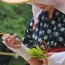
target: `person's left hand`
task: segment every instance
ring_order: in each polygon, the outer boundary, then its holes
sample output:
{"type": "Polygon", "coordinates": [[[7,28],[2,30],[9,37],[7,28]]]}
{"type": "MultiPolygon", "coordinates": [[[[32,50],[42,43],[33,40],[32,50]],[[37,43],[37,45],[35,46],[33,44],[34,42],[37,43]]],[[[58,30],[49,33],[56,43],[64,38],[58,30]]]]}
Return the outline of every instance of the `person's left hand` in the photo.
{"type": "Polygon", "coordinates": [[[47,58],[43,60],[43,65],[48,65],[48,57],[49,57],[55,53],[57,52],[49,52],[51,53],[47,53],[47,58]]]}
{"type": "Polygon", "coordinates": [[[21,43],[22,43],[16,36],[16,34],[12,35],[8,34],[4,34],[2,37],[3,43],[8,47],[16,49],[21,48],[21,43]]]}

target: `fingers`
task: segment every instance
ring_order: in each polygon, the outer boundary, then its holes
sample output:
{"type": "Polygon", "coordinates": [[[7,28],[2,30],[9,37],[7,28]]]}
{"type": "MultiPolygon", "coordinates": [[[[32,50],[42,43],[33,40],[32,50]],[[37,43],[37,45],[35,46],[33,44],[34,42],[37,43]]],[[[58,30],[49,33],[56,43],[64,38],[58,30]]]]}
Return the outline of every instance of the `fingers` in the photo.
{"type": "Polygon", "coordinates": [[[20,48],[21,46],[21,41],[17,38],[16,38],[12,40],[11,45],[12,48],[20,48]]]}
{"type": "Polygon", "coordinates": [[[8,34],[5,34],[2,38],[4,42],[5,40],[5,42],[8,46],[8,39],[10,39],[12,37],[8,34]]]}
{"type": "Polygon", "coordinates": [[[13,35],[5,34],[2,38],[4,42],[5,42],[7,46],[14,48],[20,48],[21,47],[21,43],[19,39],[17,37],[16,39],[16,34],[13,35]]]}
{"type": "Polygon", "coordinates": [[[47,58],[45,59],[43,59],[43,65],[48,65],[48,57],[52,55],[54,53],[48,53],[46,54],[47,58]]]}
{"type": "Polygon", "coordinates": [[[11,36],[8,34],[6,34],[1,38],[5,41],[7,38],[8,40],[11,36]]]}
{"type": "Polygon", "coordinates": [[[43,65],[48,65],[48,57],[49,57],[54,54],[58,52],[51,52],[46,54],[47,56],[47,58],[45,59],[43,59],[43,65]]]}
{"type": "Polygon", "coordinates": [[[21,43],[21,42],[17,37],[15,40],[16,45],[22,44],[21,43]]]}
{"type": "Polygon", "coordinates": [[[47,57],[51,56],[53,54],[50,53],[45,54],[47,55],[47,57]]]}
{"type": "Polygon", "coordinates": [[[11,36],[9,40],[8,38],[8,42],[10,42],[14,39],[16,39],[16,34],[15,34],[11,36]]]}
{"type": "Polygon", "coordinates": [[[58,52],[49,52],[48,54],[47,52],[47,57],[48,57],[58,52]]]}

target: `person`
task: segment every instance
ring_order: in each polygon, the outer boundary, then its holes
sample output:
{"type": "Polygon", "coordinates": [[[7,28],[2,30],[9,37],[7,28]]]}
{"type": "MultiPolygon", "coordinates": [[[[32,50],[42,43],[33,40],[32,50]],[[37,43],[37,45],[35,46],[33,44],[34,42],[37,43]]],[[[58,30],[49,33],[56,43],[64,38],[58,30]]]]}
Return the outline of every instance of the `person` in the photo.
{"type": "MultiPolygon", "coordinates": [[[[65,52],[65,0],[32,0],[29,2],[32,6],[33,18],[30,20],[29,21],[26,28],[23,41],[21,42],[17,37],[16,39],[16,34],[12,35],[6,34],[4,34],[2,38],[5,45],[14,52],[18,53],[21,57],[22,57],[31,65],[42,65],[42,62],[41,61],[36,59],[37,58],[32,58],[31,56],[26,53],[26,48],[27,50],[29,46],[29,48],[31,47],[35,47],[36,45],[40,45],[41,40],[43,40],[41,39],[45,40],[48,50],[48,55],[50,55],[49,57],[44,60],[44,64],[47,65],[65,65],[65,54],[64,56],[65,52]]],[[[22,0],[18,1],[20,0],[14,0],[16,1],[10,0],[12,1],[8,0],[1,0],[8,3],[16,3],[14,4],[18,3],[18,4],[22,2],[22,0]]],[[[42,46],[42,45],[40,46],[44,47],[46,46],[42,46]]]]}

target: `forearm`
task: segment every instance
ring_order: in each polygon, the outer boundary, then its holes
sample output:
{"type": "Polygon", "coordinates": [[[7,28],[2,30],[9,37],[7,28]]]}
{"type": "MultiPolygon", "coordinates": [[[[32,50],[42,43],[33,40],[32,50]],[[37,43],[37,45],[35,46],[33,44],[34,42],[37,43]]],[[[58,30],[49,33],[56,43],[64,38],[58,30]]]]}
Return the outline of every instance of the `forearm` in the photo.
{"type": "Polygon", "coordinates": [[[38,60],[40,59],[32,58],[27,52],[27,50],[30,48],[28,48],[22,44],[21,43],[21,47],[17,49],[12,48],[6,45],[4,41],[3,42],[8,48],[14,52],[15,52],[22,57],[23,57],[25,61],[26,61],[31,65],[42,65],[42,61],[38,60]]]}
{"type": "Polygon", "coordinates": [[[42,65],[42,61],[36,58],[32,58],[27,52],[27,48],[28,49],[24,44],[22,48],[23,48],[23,50],[21,54],[19,53],[21,56],[22,57],[31,65],[42,65]]]}
{"type": "Polygon", "coordinates": [[[38,59],[34,58],[33,58],[29,55],[28,54],[25,50],[27,49],[24,48],[22,52],[20,49],[19,48],[18,52],[15,53],[17,53],[22,57],[23,57],[25,61],[29,63],[31,65],[42,65],[42,61],[38,59]],[[19,52],[20,50],[21,52],[19,52]]]}
{"type": "Polygon", "coordinates": [[[29,49],[23,45],[22,46],[22,47],[18,49],[14,49],[13,51],[20,55],[20,56],[24,58],[24,60],[30,64],[31,65],[42,65],[42,61],[38,59],[34,58],[33,58],[27,53],[27,49],[29,49]]]}

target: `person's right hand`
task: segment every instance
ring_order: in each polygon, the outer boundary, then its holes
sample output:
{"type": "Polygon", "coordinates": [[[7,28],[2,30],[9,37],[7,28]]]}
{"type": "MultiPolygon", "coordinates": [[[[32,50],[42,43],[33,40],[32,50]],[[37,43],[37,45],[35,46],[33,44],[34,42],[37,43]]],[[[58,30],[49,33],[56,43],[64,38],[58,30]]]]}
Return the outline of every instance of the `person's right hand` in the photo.
{"type": "Polygon", "coordinates": [[[6,34],[4,34],[2,38],[5,43],[6,46],[17,49],[21,47],[21,42],[16,36],[16,34],[12,35],[6,34]]]}

